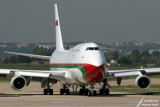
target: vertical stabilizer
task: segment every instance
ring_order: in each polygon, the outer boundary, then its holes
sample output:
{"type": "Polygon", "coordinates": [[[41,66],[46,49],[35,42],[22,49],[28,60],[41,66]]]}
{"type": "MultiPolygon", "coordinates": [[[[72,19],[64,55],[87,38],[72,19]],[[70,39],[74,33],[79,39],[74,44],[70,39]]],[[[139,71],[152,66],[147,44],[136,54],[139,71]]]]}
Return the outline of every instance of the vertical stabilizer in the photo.
{"type": "Polygon", "coordinates": [[[63,50],[64,50],[62,38],[60,26],[59,18],[58,13],[57,4],[54,4],[55,10],[55,24],[56,30],[55,28],[56,32],[56,50],[60,51],[63,50]]]}

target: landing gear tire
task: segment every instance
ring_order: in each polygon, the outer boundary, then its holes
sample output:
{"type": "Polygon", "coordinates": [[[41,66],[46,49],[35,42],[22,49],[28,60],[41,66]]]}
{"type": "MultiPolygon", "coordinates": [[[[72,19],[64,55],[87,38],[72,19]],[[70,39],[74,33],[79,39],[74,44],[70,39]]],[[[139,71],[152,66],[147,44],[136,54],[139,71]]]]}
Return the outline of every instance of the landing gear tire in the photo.
{"type": "Polygon", "coordinates": [[[53,95],[53,89],[44,89],[44,95],[47,95],[49,92],[49,95],[53,95]]]}
{"type": "Polygon", "coordinates": [[[88,93],[89,89],[80,89],[79,94],[82,95],[88,95],[88,93]]]}
{"type": "Polygon", "coordinates": [[[60,89],[60,94],[63,95],[64,95],[65,92],[67,96],[68,95],[70,94],[70,90],[68,89],[60,89]]]}
{"type": "Polygon", "coordinates": [[[92,93],[89,89],[88,94],[88,96],[91,97],[92,95],[92,93]]]}
{"type": "Polygon", "coordinates": [[[96,96],[96,90],[93,91],[93,96],[96,96]]]}
{"type": "Polygon", "coordinates": [[[64,89],[60,89],[60,94],[63,95],[64,95],[64,89]]]}
{"type": "Polygon", "coordinates": [[[64,90],[66,91],[66,95],[69,95],[70,93],[69,89],[64,90]]]}
{"type": "Polygon", "coordinates": [[[103,95],[104,93],[104,89],[100,89],[100,95],[103,95]]]}
{"type": "Polygon", "coordinates": [[[100,89],[100,95],[105,95],[103,94],[108,95],[109,95],[109,89],[100,89]]]}
{"type": "Polygon", "coordinates": [[[87,95],[89,91],[89,89],[85,89],[85,95],[87,95]]]}
{"type": "Polygon", "coordinates": [[[47,93],[47,89],[44,89],[44,95],[47,95],[48,91],[47,93]]]}
{"type": "Polygon", "coordinates": [[[82,95],[83,95],[83,89],[80,89],[79,94],[82,95]]]}
{"type": "Polygon", "coordinates": [[[109,95],[109,89],[106,89],[105,92],[106,95],[109,95]]]}
{"type": "Polygon", "coordinates": [[[82,95],[83,95],[84,91],[84,89],[80,89],[79,94],[82,95]]]}
{"type": "Polygon", "coordinates": [[[53,95],[53,89],[49,89],[49,94],[52,95],[53,95]]]}

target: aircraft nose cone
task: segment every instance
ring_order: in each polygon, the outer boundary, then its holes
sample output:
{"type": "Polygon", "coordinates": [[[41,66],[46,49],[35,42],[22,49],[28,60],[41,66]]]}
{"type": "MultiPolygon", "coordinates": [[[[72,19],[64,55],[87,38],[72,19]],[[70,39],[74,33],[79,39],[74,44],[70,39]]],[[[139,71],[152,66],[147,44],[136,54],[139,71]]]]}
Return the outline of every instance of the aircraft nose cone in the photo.
{"type": "Polygon", "coordinates": [[[95,59],[95,65],[98,66],[104,65],[106,63],[106,59],[103,53],[101,52],[97,52],[94,57],[95,59]]]}

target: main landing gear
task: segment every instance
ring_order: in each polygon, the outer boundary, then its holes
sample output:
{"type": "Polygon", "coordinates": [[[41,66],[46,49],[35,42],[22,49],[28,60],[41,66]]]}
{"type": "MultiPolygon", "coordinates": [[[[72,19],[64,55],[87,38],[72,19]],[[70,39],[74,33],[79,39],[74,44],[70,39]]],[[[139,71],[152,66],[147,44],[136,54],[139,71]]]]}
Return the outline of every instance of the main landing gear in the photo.
{"type": "Polygon", "coordinates": [[[99,93],[100,91],[100,95],[105,95],[103,94],[108,95],[109,95],[110,92],[109,89],[106,89],[106,86],[111,87],[107,82],[107,79],[104,79],[103,81],[103,85],[101,85],[102,87],[102,89],[100,89],[99,93]]]}
{"type": "Polygon", "coordinates": [[[81,86],[83,85],[80,85],[81,88],[79,92],[80,95],[88,95],[89,89],[85,88],[85,85],[81,86]]]}
{"type": "Polygon", "coordinates": [[[48,95],[53,95],[53,89],[44,89],[44,95],[50,94],[48,95]]]}
{"type": "Polygon", "coordinates": [[[65,92],[67,96],[68,95],[70,94],[70,90],[67,88],[71,85],[65,86],[67,85],[63,84],[63,88],[60,89],[60,94],[63,95],[64,95],[65,92]]]}
{"type": "Polygon", "coordinates": [[[50,87],[49,81],[48,79],[47,84],[47,89],[44,89],[44,95],[50,94],[48,95],[53,95],[53,89],[50,89],[51,85],[50,87]]]}
{"type": "Polygon", "coordinates": [[[100,95],[105,95],[103,94],[108,95],[109,95],[109,89],[100,89],[100,95]]]}

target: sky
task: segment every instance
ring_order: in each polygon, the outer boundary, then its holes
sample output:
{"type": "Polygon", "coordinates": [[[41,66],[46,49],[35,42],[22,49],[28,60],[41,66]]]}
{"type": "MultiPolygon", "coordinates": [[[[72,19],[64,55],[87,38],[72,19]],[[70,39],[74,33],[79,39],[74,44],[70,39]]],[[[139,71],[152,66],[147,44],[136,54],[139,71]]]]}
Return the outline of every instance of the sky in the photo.
{"type": "Polygon", "coordinates": [[[79,41],[94,42],[124,42],[128,41],[159,42],[160,40],[160,0],[0,0],[0,41],[17,42],[25,42],[30,43],[42,41],[55,42],[54,11],[54,4],[57,3],[58,7],[60,20],[63,39],[64,42],[75,42],[79,41]]]}

